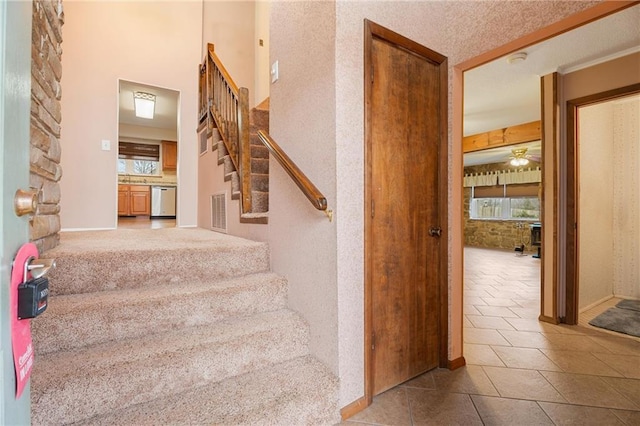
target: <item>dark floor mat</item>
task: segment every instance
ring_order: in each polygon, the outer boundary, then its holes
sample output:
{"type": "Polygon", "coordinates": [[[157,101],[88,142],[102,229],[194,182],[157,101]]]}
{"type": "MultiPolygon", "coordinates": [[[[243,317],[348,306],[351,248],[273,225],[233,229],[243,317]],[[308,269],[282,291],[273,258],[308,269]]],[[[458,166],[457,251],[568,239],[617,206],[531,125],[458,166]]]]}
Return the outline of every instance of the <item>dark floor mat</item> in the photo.
{"type": "Polygon", "coordinates": [[[624,299],[626,300],[622,300],[618,303],[617,303],[616,307],[623,309],[627,309],[636,311],[640,312],[640,300],[630,300],[624,299]]]}
{"type": "Polygon", "coordinates": [[[607,310],[589,322],[590,325],[634,336],[640,337],[640,309],[612,307],[607,310]]]}

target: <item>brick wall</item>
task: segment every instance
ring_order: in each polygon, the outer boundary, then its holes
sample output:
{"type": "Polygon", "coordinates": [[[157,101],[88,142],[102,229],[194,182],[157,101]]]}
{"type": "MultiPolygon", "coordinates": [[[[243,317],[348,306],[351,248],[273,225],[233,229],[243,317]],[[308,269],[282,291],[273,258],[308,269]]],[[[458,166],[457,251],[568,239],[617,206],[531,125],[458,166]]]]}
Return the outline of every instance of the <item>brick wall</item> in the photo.
{"type": "MultiPolygon", "coordinates": [[[[464,188],[464,241],[465,245],[476,247],[513,250],[515,246],[524,243],[526,252],[531,253],[537,252],[537,247],[532,247],[530,243],[530,230],[529,226],[533,221],[474,220],[470,219],[469,211],[471,196],[471,188],[464,188]]],[[[464,169],[464,173],[476,173],[509,169],[501,163],[468,167],[464,169]]],[[[526,167],[537,167],[541,164],[531,161],[531,165],[526,167]]]]}
{"type": "Polygon", "coordinates": [[[60,84],[62,69],[61,61],[62,49],[62,37],[61,28],[64,22],[61,0],[37,0],[33,2],[32,55],[31,124],[30,137],[31,141],[30,152],[30,187],[40,190],[38,210],[30,223],[30,238],[41,252],[52,248],[59,244],[60,216],[60,190],[59,183],[62,173],[60,164],[61,150],[60,142],[61,116],[61,88],[60,84]]]}

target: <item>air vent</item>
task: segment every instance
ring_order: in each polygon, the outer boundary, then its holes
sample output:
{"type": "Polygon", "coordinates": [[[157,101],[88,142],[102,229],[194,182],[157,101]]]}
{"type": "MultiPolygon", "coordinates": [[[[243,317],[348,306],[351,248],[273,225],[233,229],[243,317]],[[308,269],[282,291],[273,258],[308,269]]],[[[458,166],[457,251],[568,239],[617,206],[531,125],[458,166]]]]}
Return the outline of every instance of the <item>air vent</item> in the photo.
{"type": "Polygon", "coordinates": [[[227,233],[227,220],[226,195],[226,191],[221,193],[211,195],[211,229],[218,232],[227,233]]]}

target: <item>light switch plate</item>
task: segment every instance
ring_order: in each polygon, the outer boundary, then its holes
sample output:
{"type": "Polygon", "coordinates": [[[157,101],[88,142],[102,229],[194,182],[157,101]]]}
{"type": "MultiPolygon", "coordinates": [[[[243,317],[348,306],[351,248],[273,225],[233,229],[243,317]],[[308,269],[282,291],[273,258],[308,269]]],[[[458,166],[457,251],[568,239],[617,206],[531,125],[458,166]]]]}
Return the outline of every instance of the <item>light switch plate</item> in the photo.
{"type": "Polygon", "coordinates": [[[271,83],[275,83],[279,78],[279,66],[278,61],[275,61],[271,66],[271,83]]]}
{"type": "Polygon", "coordinates": [[[105,151],[110,151],[110,140],[102,140],[101,142],[102,150],[105,151]]]}

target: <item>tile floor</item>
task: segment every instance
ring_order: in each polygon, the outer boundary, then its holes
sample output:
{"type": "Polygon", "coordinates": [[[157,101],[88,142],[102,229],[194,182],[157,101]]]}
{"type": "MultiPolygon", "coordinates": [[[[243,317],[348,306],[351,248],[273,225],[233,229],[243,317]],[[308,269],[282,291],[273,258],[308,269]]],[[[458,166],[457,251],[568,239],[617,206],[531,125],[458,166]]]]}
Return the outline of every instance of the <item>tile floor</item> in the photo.
{"type": "Polygon", "coordinates": [[[343,423],[349,425],[594,425],[640,425],[640,339],[623,337],[589,326],[558,326],[539,322],[540,260],[508,252],[471,248],[465,248],[464,356],[468,365],[454,371],[436,369],[375,397],[372,405],[343,423]]]}

